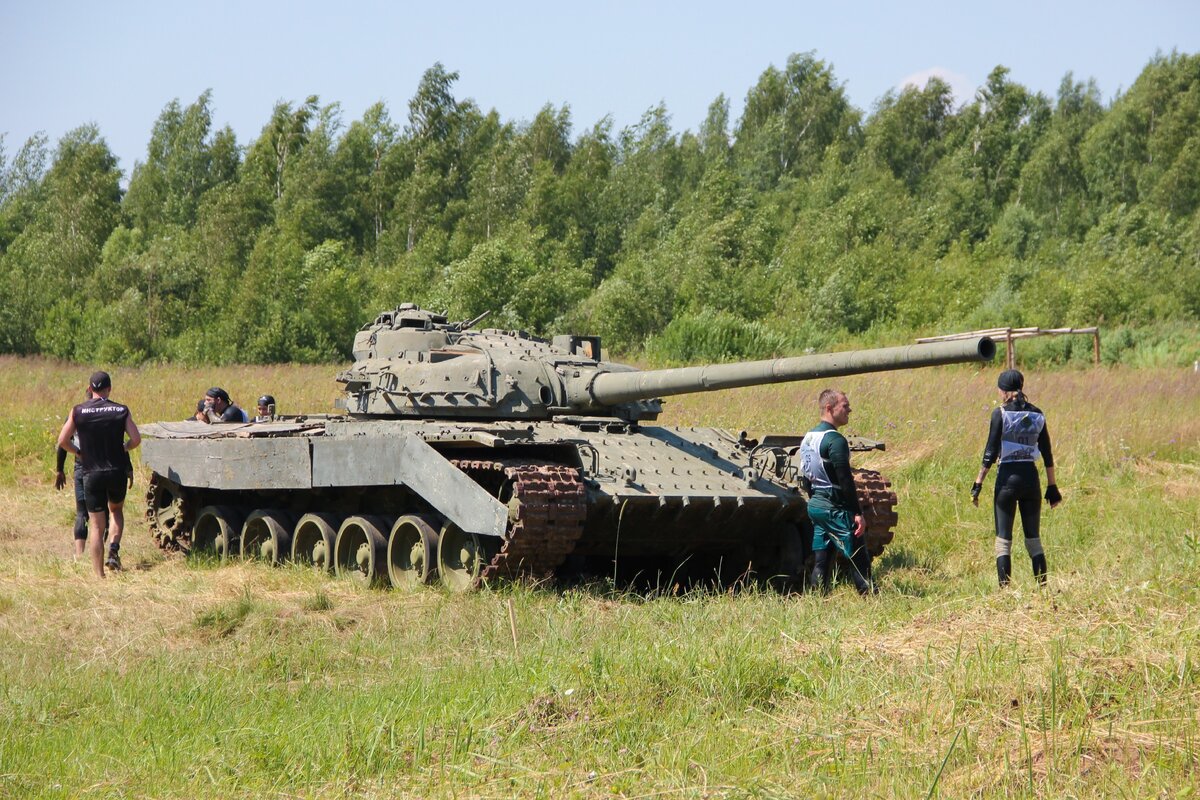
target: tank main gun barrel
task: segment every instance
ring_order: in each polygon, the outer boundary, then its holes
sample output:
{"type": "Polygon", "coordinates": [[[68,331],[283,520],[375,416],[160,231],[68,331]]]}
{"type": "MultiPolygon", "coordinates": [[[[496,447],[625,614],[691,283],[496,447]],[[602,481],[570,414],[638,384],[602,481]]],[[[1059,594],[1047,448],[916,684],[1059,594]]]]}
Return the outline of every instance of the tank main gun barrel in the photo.
{"type": "Polygon", "coordinates": [[[987,336],[976,339],[931,343],[737,363],[630,372],[606,372],[597,374],[587,387],[587,396],[571,398],[579,406],[609,406],[627,402],[681,394],[767,384],[960,363],[991,361],[995,353],[995,343],[987,336]]]}

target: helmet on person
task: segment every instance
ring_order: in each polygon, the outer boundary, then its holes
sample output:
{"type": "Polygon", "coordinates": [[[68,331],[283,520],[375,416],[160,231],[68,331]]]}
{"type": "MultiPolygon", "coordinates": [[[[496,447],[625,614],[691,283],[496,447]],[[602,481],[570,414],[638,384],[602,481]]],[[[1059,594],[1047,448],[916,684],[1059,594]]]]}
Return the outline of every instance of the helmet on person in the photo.
{"type": "Polygon", "coordinates": [[[274,405],[276,401],[272,395],[267,394],[259,397],[257,403],[258,406],[267,406],[274,405]]]}

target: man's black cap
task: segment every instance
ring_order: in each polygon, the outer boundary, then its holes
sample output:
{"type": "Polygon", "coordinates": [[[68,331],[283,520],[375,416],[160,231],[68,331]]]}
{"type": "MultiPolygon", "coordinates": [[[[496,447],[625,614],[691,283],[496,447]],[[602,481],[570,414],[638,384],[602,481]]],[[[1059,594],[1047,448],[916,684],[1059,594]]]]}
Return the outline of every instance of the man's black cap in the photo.
{"type": "Polygon", "coordinates": [[[1020,391],[1023,387],[1023,376],[1021,372],[1013,369],[1003,371],[999,376],[997,384],[998,388],[1004,391],[1020,391]]]}
{"type": "Polygon", "coordinates": [[[97,392],[106,389],[111,388],[111,377],[107,372],[101,371],[96,371],[91,375],[89,383],[92,390],[97,392]]]}
{"type": "Polygon", "coordinates": [[[257,405],[262,406],[266,406],[274,404],[276,402],[274,397],[270,395],[264,395],[258,398],[257,405]]]}
{"type": "Polygon", "coordinates": [[[217,387],[213,387],[206,391],[206,396],[221,400],[227,404],[231,403],[229,395],[223,388],[217,387]]]}

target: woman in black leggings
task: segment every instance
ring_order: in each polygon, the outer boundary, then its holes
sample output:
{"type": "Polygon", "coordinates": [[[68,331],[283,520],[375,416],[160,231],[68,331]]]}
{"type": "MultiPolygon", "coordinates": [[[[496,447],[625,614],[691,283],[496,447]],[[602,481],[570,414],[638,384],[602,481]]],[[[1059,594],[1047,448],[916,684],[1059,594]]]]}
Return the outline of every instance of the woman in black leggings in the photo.
{"type": "Polygon", "coordinates": [[[1018,370],[1006,370],[999,375],[998,384],[1002,405],[993,411],[981,468],[971,490],[972,501],[977,507],[983,481],[991,465],[999,460],[994,499],[994,509],[996,536],[995,549],[998,579],[1001,587],[1008,585],[1011,573],[1011,555],[1014,520],[1019,509],[1026,548],[1031,558],[1033,574],[1040,585],[1046,582],[1046,560],[1040,538],[1040,514],[1042,498],[1036,460],[1042,458],[1046,468],[1047,486],[1044,498],[1053,507],[1063,500],[1055,484],[1054,464],[1050,438],[1043,412],[1029,402],[1023,392],[1023,376],[1018,370]]]}

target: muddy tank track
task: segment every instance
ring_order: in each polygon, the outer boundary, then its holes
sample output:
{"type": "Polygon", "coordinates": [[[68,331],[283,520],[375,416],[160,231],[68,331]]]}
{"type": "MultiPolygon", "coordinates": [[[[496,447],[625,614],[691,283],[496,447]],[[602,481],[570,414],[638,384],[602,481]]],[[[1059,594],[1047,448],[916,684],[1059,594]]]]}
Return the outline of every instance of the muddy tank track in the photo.
{"type": "Polygon", "coordinates": [[[879,556],[887,545],[892,541],[898,517],[896,510],[898,499],[889,482],[879,472],[871,470],[853,469],[852,473],[856,486],[859,503],[865,519],[867,530],[865,536],[867,550],[874,556],[879,556]]]}
{"type": "Polygon", "coordinates": [[[500,484],[499,497],[509,505],[510,525],[507,536],[500,550],[481,572],[477,585],[498,578],[529,578],[543,580],[552,577],[555,570],[573,550],[582,533],[587,512],[585,487],[577,469],[557,464],[508,460],[451,460],[453,464],[486,488],[500,484]]]}
{"type": "MultiPolygon", "coordinates": [[[[479,583],[498,578],[517,578],[548,579],[571,552],[582,533],[587,511],[585,489],[577,469],[556,464],[513,460],[451,460],[453,464],[509,504],[510,526],[504,543],[481,573],[479,583]]],[[[191,524],[195,511],[190,493],[154,475],[146,492],[147,524],[159,548],[168,552],[189,552],[191,548],[191,524]],[[174,501],[163,506],[163,492],[171,492],[174,501]]]]}
{"type": "Polygon", "coordinates": [[[146,492],[146,509],[145,514],[148,526],[159,548],[167,552],[179,552],[188,553],[191,549],[191,526],[196,509],[192,507],[192,494],[153,473],[146,492]],[[163,506],[163,492],[169,492],[173,497],[173,501],[163,506]]]}

